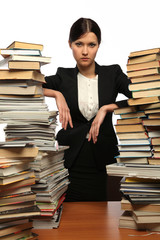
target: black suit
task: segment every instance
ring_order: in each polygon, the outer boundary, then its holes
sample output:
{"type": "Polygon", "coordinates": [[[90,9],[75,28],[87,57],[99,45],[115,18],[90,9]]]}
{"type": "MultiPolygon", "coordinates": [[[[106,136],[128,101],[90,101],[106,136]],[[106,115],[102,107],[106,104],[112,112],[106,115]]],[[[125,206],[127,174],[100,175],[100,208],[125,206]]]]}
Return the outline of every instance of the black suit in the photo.
{"type": "MultiPolygon", "coordinates": [[[[58,68],[56,75],[46,77],[46,84],[44,84],[44,87],[60,91],[64,96],[67,102],[71,115],[73,123],[73,128],[72,130],[68,124],[67,130],[60,130],[57,135],[57,138],[60,145],[68,145],[71,147],[65,153],[65,167],[71,170],[73,165],[80,152],[83,145],[86,140],[86,136],[89,131],[92,121],[94,118],[89,121],[86,120],[81,113],[78,106],[78,96],[77,79],[78,67],[75,68],[58,68]]],[[[99,104],[99,108],[103,106],[108,104],[115,103],[120,107],[124,107],[128,106],[126,100],[116,102],[116,98],[118,93],[122,93],[129,98],[131,97],[131,93],[128,88],[130,81],[118,65],[104,66],[99,66],[96,62],[96,68],[95,70],[98,75],[98,86],[99,104]]],[[[117,140],[112,123],[112,113],[107,113],[107,114],[100,128],[100,130],[97,143],[95,145],[91,140],[90,145],[92,150],[97,169],[101,170],[105,170],[105,165],[114,162],[114,156],[118,153],[117,144],[117,140]]]]}

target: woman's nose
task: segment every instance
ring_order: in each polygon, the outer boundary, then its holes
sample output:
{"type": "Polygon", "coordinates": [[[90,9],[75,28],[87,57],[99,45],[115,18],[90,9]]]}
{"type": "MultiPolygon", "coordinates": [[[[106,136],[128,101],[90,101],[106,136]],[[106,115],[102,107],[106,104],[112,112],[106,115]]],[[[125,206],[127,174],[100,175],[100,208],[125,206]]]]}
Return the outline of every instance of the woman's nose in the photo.
{"type": "Polygon", "coordinates": [[[85,55],[89,54],[88,53],[88,50],[87,46],[83,46],[82,54],[85,55]]]}

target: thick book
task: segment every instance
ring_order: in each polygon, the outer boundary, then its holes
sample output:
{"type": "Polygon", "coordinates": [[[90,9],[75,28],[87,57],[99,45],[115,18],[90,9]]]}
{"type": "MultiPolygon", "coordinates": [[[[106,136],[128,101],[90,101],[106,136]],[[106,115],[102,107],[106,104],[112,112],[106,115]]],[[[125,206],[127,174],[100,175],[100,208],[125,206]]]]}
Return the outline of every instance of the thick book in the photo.
{"type": "Polygon", "coordinates": [[[16,49],[14,48],[18,49],[16,48],[21,49],[19,48],[24,49],[37,49],[41,51],[43,50],[43,45],[41,44],[30,43],[26,42],[15,41],[11,43],[7,48],[8,49],[16,49]]]}
{"type": "Polygon", "coordinates": [[[118,108],[114,110],[114,114],[116,115],[128,113],[137,112],[137,108],[136,107],[132,107],[128,106],[130,107],[118,108]]]}
{"type": "Polygon", "coordinates": [[[160,53],[160,48],[151,48],[153,49],[148,49],[136,51],[134,51],[129,54],[129,58],[134,57],[146,55],[150,54],[159,53],[160,53]]]}
{"type": "Polygon", "coordinates": [[[135,98],[142,98],[149,97],[160,96],[160,88],[154,88],[156,89],[152,89],[137,91],[133,91],[132,93],[132,97],[135,98]]]}
{"type": "Polygon", "coordinates": [[[117,163],[130,164],[134,164],[132,163],[137,164],[148,164],[148,157],[123,157],[125,158],[122,157],[118,158],[120,157],[116,157],[116,159],[117,163]]]}
{"type": "Polygon", "coordinates": [[[16,164],[15,163],[11,164],[7,164],[4,166],[0,166],[0,176],[6,176],[17,173],[23,171],[27,170],[31,167],[30,166],[29,162],[25,162],[23,163],[24,162],[16,164]]]}
{"type": "Polygon", "coordinates": [[[148,69],[134,71],[128,72],[127,73],[128,77],[130,78],[143,76],[156,74],[160,74],[160,67],[157,67],[148,69]]]}
{"type": "Polygon", "coordinates": [[[119,139],[119,140],[123,140],[124,139],[125,140],[126,139],[130,140],[128,139],[148,139],[148,136],[146,132],[131,132],[127,133],[117,133],[117,135],[119,139]]]}
{"type": "Polygon", "coordinates": [[[6,79],[15,81],[20,80],[32,80],[40,82],[45,83],[44,75],[41,73],[37,71],[24,71],[20,70],[20,71],[17,70],[13,71],[5,70],[1,70],[0,73],[0,80],[6,80],[6,79]]]}
{"type": "Polygon", "coordinates": [[[160,61],[150,61],[152,62],[148,62],[133,64],[127,64],[127,70],[128,72],[133,71],[142,70],[151,68],[155,68],[160,67],[160,61]]]}
{"type": "Polygon", "coordinates": [[[131,98],[126,101],[128,101],[128,105],[133,106],[141,105],[146,104],[159,103],[160,101],[160,96],[155,96],[153,97],[149,97],[135,98],[131,98]]]}
{"type": "Polygon", "coordinates": [[[131,83],[129,86],[129,90],[132,91],[138,91],[151,89],[160,88],[160,81],[156,80],[158,81],[150,81],[142,83],[133,83],[135,84],[131,83]]]}
{"type": "Polygon", "coordinates": [[[152,53],[154,54],[150,54],[141,56],[133,57],[128,59],[128,63],[126,64],[130,65],[133,64],[144,63],[154,61],[160,60],[160,53],[152,53]]]}
{"type": "Polygon", "coordinates": [[[0,237],[3,237],[10,234],[20,232],[23,230],[30,229],[32,229],[33,224],[31,223],[33,222],[27,222],[29,223],[20,224],[13,226],[4,228],[0,230],[0,237]]]}
{"type": "Polygon", "coordinates": [[[15,174],[13,174],[8,176],[0,177],[0,185],[6,185],[19,181],[29,178],[35,178],[35,176],[34,171],[21,171],[23,172],[19,172],[15,174]]]}
{"type": "Polygon", "coordinates": [[[32,147],[18,148],[20,147],[15,148],[11,147],[12,148],[0,148],[0,154],[1,158],[6,158],[7,155],[7,158],[21,158],[19,157],[33,158],[37,156],[38,152],[38,147],[32,147]]]}
{"type": "Polygon", "coordinates": [[[133,132],[141,132],[145,131],[145,129],[143,125],[141,124],[132,124],[128,125],[128,124],[121,125],[117,124],[119,125],[114,125],[117,133],[133,132]]]}
{"type": "Polygon", "coordinates": [[[0,86],[0,94],[10,95],[10,94],[22,96],[31,95],[31,96],[36,95],[38,95],[43,96],[43,92],[41,84],[38,85],[38,84],[31,86],[22,87],[20,86],[1,86],[1,83],[0,86]]]}
{"type": "Polygon", "coordinates": [[[160,74],[155,74],[157,75],[154,74],[152,75],[147,75],[149,76],[145,75],[147,76],[134,77],[130,78],[131,82],[134,83],[140,83],[144,82],[153,81],[160,80],[160,74]]]}

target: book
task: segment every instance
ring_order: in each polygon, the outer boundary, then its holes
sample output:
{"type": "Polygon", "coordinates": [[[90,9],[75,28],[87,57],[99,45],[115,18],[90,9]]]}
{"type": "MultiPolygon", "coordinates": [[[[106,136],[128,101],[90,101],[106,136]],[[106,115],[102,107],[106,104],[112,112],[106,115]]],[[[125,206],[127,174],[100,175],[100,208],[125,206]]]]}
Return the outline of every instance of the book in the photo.
{"type": "Polygon", "coordinates": [[[44,75],[41,73],[37,71],[15,71],[1,70],[0,73],[0,80],[4,80],[9,79],[14,81],[15,80],[33,80],[44,83],[45,82],[44,75]]]}
{"type": "Polygon", "coordinates": [[[1,84],[0,87],[0,94],[4,94],[8,95],[12,94],[17,95],[42,95],[43,93],[41,85],[36,85],[24,87],[16,86],[5,86],[7,87],[3,86],[1,88],[1,84]]]}
{"type": "Polygon", "coordinates": [[[148,158],[148,163],[152,165],[159,165],[160,163],[160,158],[159,158],[151,157],[153,158],[148,158]]]}
{"type": "Polygon", "coordinates": [[[136,51],[134,51],[129,54],[129,58],[134,57],[146,55],[150,54],[159,53],[160,53],[160,48],[151,48],[153,49],[148,49],[136,51]]]}
{"type": "Polygon", "coordinates": [[[0,49],[0,55],[1,55],[5,58],[11,55],[26,55],[33,56],[31,55],[36,56],[41,56],[41,51],[37,49],[38,50],[34,49],[0,49]]]}
{"type": "Polygon", "coordinates": [[[127,124],[121,125],[117,124],[119,125],[114,125],[115,128],[117,133],[134,132],[141,132],[145,131],[145,129],[143,125],[141,124],[127,124]]]}
{"type": "Polygon", "coordinates": [[[135,98],[142,98],[147,97],[160,96],[160,88],[155,88],[157,89],[152,89],[137,91],[133,91],[132,93],[132,97],[135,98]]]}
{"type": "Polygon", "coordinates": [[[137,112],[137,108],[136,107],[132,107],[128,106],[130,107],[118,108],[114,110],[114,114],[117,115],[128,113],[137,112]]]}
{"type": "Polygon", "coordinates": [[[117,164],[118,163],[128,164],[132,163],[137,164],[148,164],[148,157],[127,157],[129,158],[125,157],[124,158],[122,157],[116,157],[117,164]]]}
{"type": "Polygon", "coordinates": [[[30,229],[31,229],[33,224],[30,222],[22,224],[21,224],[5,228],[0,230],[0,237],[3,237],[10,234],[19,232],[23,230],[30,229]]]}
{"type": "Polygon", "coordinates": [[[7,156],[9,158],[24,157],[28,158],[32,157],[36,157],[38,153],[38,147],[28,147],[22,148],[16,147],[18,148],[14,148],[10,147],[12,148],[0,148],[0,154],[1,158],[5,158],[7,156]]]}
{"type": "Polygon", "coordinates": [[[39,208],[35,205],[34,206],[23,208],[18,209],[14,210],[7,211],[5,212],[1,212],[0,215],[0,220],[16,218],[20,218],[24,217],[22,218],[31,217],[29,218],[36,216],[40,216],[40,212],[39,208]]]}
{"type": "Polygon", "coordinates": [[[10,164],[3,166],[0,167],[0,176],[6,176],[17,173],[18,172],[25,171],[23,170],[28,170],[29,168],[29,163],[25,163],[27,162],[23,163],[23,162],[18,164],[13,163],[15,164],[10,164]]]}
{"type": "Polygon", "coordinates": [[[43,45],[41,44],[30,43],[26,42],[15,41],[11,43],[7,48],[8,49],[13,49],[17,48],[20,49],[18,48],[25,49],[35,49],[33,50],[37,49],[41,51],[43,50],[43,45]]]}
{"type": "Polygon", "coordinates": [[[153,109],[158,109],[156,108],[160,109],[160,103],[159,102],[157,103],[153,103],[139,106],[140,111],[141,110],[145,110],[144,111],[146,110],[153,109]]]}
{"type": "Polygon", "coordinates": [[[152,232],[153,231],[160,231],[160,224],[158,223],[144,223],[139,224],[134,220],[133,215],[131,211],[124,211],[120,217],[119,220],[119,228],[126,228],[138,230],[145,230],[145,231],[147,230],[152,232]]]}
{"type": "Polygon", "coordinates": [[[146,117],[145,113],[143,112],[145,111],[138,111],[134,113],[132,113],[120,114],[120,116],[122,119],[131,118],[135,118],[146,117]]]}
{"type": "Polygon", "coordinates": [[[4,237],[3,236],[3,240],[15,240],[15,238],[18,239],[33,240],[38,240],[38,234],[31,232],[31,230],[24,230],[11,234],[8,235],[4,237]]]}
{"type": "Polygon", "coordinates": [[[35,201],[36,199],[36,194],[35,194],[32,192],[26,192],[24,193],[19,194],[4,196],[5,197],[0,197],[0,204],[4,204],[2,205],[8,204],[25,201],[35,201]]]}
{"type": "Polygon", "coordinates": [[[151,157],[152,155],[151,151],[150,150],[148,151],[123,151],[119,150],[119,155],[115,157],[118,158],[116,157],[120,158],[123,157],[121,158],[128,157],[140,157],[138,158],[143,157],[151,157]]]}
{"type": "Polygon", "coordinates": [[[144,82],[153,81],[160,80],[160,74],[155,74],[157,75],[154,74],[152,75],[150,75],[146,76],[148,75],[137,77],[131,77],[130,79],[132,84],[133,83],[140,83],[144,82]]]}
{"type": "Polygon", "coordinates": [[[160,119],[143,119],[143,125],[146,126],[160,126],[160,119]]]}
{"type": "Polygon", "coordinates": [[[14,182],[20,181],[28,178],[33,178],[35,177],[34,172],[35,171],[23,171],[21,172],[7,176],[6,178],[6,176],[2,177],[0,177],[0,185],[5,185],[10,184],[14,182]]]}
{"type": "Polygon", "coordinates": [[[115,176],[123,176],[130,177],[147,178],[156,179],[160,179],[160,170],[158,166],[159,165],[149,165],[149,164],[144,166],[144,163],[142,166],[140,165],[141,164],[132,166],[131,164],[129,165],[125,165],[120,163],[116,163],[108,165],[107,164],[106,168],[108,175],[115,176]]]}
{"type": "Polygon", "coordinates": [[[142,123],[142,119],[140,118],[130,118],[128,119],[117,119],[117,125],[121,125],[128,124],[128,125],[131,124],[137,124],[142,123]]]}
{"type": "Polygon", "coordinates": [[[119,151],[150,151],[151,149],[150,145],[146,145],[136,144],[129,144],[128,142],[128,146],[126,143],[125,146],[122,142],[122,144],[119,144],[118,147],[119,151]]]}
{"type": "Polygon", "coordinates": [[[134,57],[132,57],[128,59],[128,63],[127,64],[129,65],[134,64],[147,62],[160,60],[160,54],[158,53],[154,53],[152,54],[145,55],[134,57]]]}
{"type": "Polygon", "coordinates": [[[138,91],[151,89],[160,88],[160,81],[156,80],[158,81],[150,81],[142,83],[131,83],[129,86],[129,90],[132,91],[138,91]]]}
{"type": "Polygon", "coordinates": [[[160,135],[159,137],[155,137],[151,139],[152,146],[153,145],[160,145],[160,135]]]}
{"type": "Polygon", "coordinates": [[[134,71],[128,72],[127,73],[128,77],[130,78],[143,76],[156,74],[160,74],[160,68],[158,67],[153,68],[147,69],[134,71]]]}
{"type": "Polygon", "coordinates": [[[141,145],[150,145],[150,140],[148,139],[129,139],[125,140],[125,138],[123,141],[123,138],[120,142],[121,145],[125,146],[126,144],[126,146],[131,145],[136,145],[134,146],[141,145]]]}
{"type": "Polygon", "coordinates": [[[29,61],[31,62],[23,61],[9,61],[8,64],[7,62],[5,66],[4,64],[1,68],[0,66],[0,69],[4,69],[2,70],[6,69],[15,70],[19,69],[20,70],[40,70],[40,64],[39,62],[29,61]]]}
{"type": "Polygon", "coordinates": [[[160,213],[158,212],[152,212],[136,211],[131,212],[133,213],[133,217],[137,224],[138,223],[159,223],[160,219],[160,213]]]}
{"type": "Polygon", "coordinates": [[[150,61],[152,62],[147,62],[132,64],[127,64],[127,70],[128,72],[133,71],[142,70],[152,68],[156,68],[160,67],[160,61],[150,61]]]}
{"type": "Polygon", "coordinates": [[[127,133],[117,133],[117,135],[120,140],[127,139],[148,139],[148,136],[146,132],[131,132],[127,133]]]}
{"type": "Polygon", "coordinates": [[[28,61],[35,62],[40,62],[42,64],[46,64],[51,62],[51,57],[40,56],[36,56],[22,55],[12,55],[0,61],[0,67],[4,66],[10,62],[11,61],[21,61],[24,62],[22,61],[26,62],[28,61]]]}
{"type": "Polygon", "coordinates": [[[147,104],[155,103],[159,103],[160,101],[160,96],[153,96],[155,97],[150,97],[136,98],[131,98],[127,100],[128,104],[128,105],[133,106],[147,104]]]}

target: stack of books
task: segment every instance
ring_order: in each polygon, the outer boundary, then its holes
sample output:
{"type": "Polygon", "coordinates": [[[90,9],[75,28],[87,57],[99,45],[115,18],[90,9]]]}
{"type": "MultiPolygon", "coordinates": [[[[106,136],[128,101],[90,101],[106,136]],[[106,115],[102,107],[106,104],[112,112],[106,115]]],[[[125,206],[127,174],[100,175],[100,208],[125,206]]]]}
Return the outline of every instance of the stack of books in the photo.
{"type": "Polygon", "coordinates": [[[123,228],[129,228],[156,231],[160,231],[160,211],[159,207],[160,203],[160,137],[160,68],[159,60],[160,56],[160,48],[146,50],[133,52],[129,55],[127,67],[127,72],[128,76],[131,80],[131,84],[129,86],[130,91],[132,91],[132,98],[128,100],[129,107],[115,110],[115,114],[119,114],[121,118],[117,120],[115,127],[119,141],[119,156],[116,156],[117,163],[113,164],[107,166],[107,174],[114,176],[122,176],[122,179],[120,183],[120,190],[122,194],[121,206],[124,211],[119,220],[119,226],[123,228]]]}
{"type": "Polygon", "coordinates": [[[35,172],[36,180],[36,184],[32,186],[32,190],[36,195],[36,199],[37,205],[41,212],[41,216],[33,219],[33,224],[34,228],[49,229],[56,228],[59,226],[61,213],[62,213],[62,204],[65,199],[65,193],[68,187],[69,182],[68,175],[68,169],[64,169],[64,150],[68,148],[64,146],[59,146],[58,151],[52,152],[39,151],[39,153],[34,162],[31,163],[31,167],[35,172]]]}
{"type": "MultiPolygon", "coordinates": [[[[4,190],[7,185],[7,189],[15,189],[22,186],[24,189],[15,191],[14,197],[18,194],[21,198],[14,199],[12,196],[13,202],[18,201],[20,206],[15,207],[17,212],[16,217],[20,217],[31,218],[35,216],[40,217],[41,215],[41,211],[36,201],[36,193],[32,188],[35,183],[39,182],[43,178],[59,171],[65,172],[66,177],[68,173],[64,169],[63,158],[59,151],[57,151],[63,147],[60,146],[58,150],[55,145],[55,131],[57,124],[56,116],[58,115],[57,111],[49,111],[44,99],[42,85],[45,81],[44,76],[40,71],[41,66],[50,62],[50,58],[41,56],[41,52],[44,45],[19,42],[13,42],[10,46],[5,49],[1,49],[0,52],[4,59],[0,63],[0,123],[7,125],[4,129],[5,135],[5,141],[0,142],[0,160],[1,168],[4,168],[7,176],[1,176],[1,181],[0,190],[2,193],[2,197],[6,198],[2,201],[2,205],[11,205],[8,195],[12,195],[4,190]],[[29,208],[26,215],[22,214],[20,208],[21,204],[23,208],[29,208]],[[57,154],[56,160],[51,159],[57,154]],[[47,157],[43,157],[48,154],[47,162],[45,161],[47,157]],[[11,186],[15,181],[16,185],[11,186]],[[17,179],[13,178],[15,174],[17,179]],[[14,172],[16,168],[18,172],[14,172]],[[21,183],[23,179],[25,182],[21,183]]],[[[12,208],[9,209],[3,208],[1,215],[5,220],[5,222],[9,222],[8,217],[11,218],[6,211],[12,210],[12,208]]],[[[30,228],[30,238],[28,234],[26,239],[37,239],[38,238],[31,233],[31,229],[33,226],[33,222],[28,221],[31,227],[27,227],[27,232],[30,228]]],[[[6,225],[3,225],[0,231],[13,225],[19,226],[17,222],[6,225]]],[[[64,190],[60,196],[56,198],[57,202],[65,192],[64,190]]],[[[16,232],[21,231],[21,224],[19,220],[20,226],[20,231],[16,227],[16,232]]],[[[57,205],[57,213],[61,204],[57,205]]],[[[60,177],[63,179],[63,172],[60,177]]],[[[24,222],[24,226],[28,226],[24,222]]],[[[16,238],[20,238],[18,234],[16,238]]]]}

